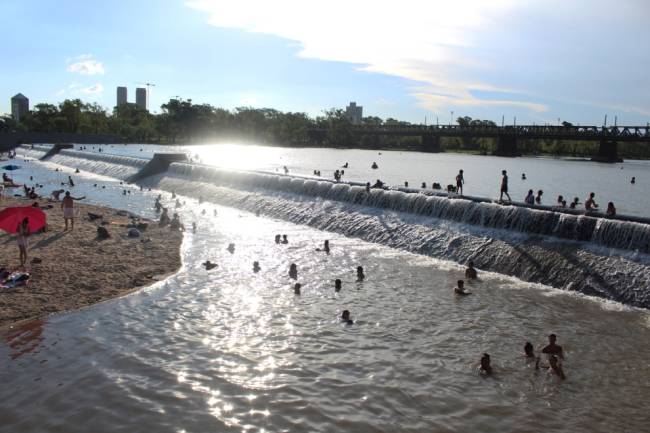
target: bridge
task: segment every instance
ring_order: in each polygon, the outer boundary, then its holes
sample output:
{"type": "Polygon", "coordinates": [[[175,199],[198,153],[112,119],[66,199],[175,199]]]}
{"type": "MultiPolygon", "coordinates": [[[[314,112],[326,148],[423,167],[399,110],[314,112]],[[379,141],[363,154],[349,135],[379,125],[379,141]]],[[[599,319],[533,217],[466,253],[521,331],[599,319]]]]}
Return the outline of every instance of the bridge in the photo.
{"type": "MultiPolygon", "coordinates": [[[[597,154],[593,156],[592,160],[602,162],[619,162],[618,147],[618,142],[637,142],[650,143],[650,126],[558,126],[536,125],[497,126],[481,125],[471,126],[449,125],[405,125],[353,126],[353,132],[358,135],[415,136],[421,137],[422,150],[428,152],[441,152],[440,137],[473,138],[492,138],[496,140],[496,148],[493,154],[501,156],[518,156],[517,143],[520,140],[538,139],[587,141],[600,142],[597,154]]],[[[327,130],[323,128],[310,130],[313,138],[326,138],[327,130]]]]}

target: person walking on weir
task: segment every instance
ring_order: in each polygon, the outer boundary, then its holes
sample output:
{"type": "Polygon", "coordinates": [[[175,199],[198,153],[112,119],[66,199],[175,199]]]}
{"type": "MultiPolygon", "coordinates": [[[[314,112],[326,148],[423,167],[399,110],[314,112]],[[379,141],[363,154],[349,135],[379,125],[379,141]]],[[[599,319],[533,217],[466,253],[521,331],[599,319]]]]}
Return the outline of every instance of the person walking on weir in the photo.
{"type": "Polygon", "coordinates": [[[502,170],[502,178],[500,190],[500,202],[503,202],[503,197],[504,193],[508,198],[508,201],[511,202],[511,198],[508,193],[508,179],[507,172],[506,170],[502,170]]]}
{"type": "Polygon", "coordinates": [[[464,181],[463,170],[461,169],[456,177],[456,189],[457,193],[462,196],[463,194],[463,189],[464,181]]]}

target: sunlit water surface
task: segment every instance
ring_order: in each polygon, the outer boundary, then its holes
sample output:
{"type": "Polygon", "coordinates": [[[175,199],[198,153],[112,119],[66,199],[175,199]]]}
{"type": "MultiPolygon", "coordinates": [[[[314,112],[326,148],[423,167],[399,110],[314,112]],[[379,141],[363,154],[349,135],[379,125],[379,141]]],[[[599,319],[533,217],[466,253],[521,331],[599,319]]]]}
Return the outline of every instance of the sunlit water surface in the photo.
{"type": "MultiPolygon", "coordinates": [[[[404,186],[404,182],[408,182],[410,187],[421,188],[423,181],[430,191],[433,182],[440,183],[444,189],[449,184],[455,184],[455,177],[460,169],[464,169],[465,185],[464,194],[499,199],[501,170],[507,170],[510,179],[509,188],[512,200],[523,201],[528,189],[543,190],[543,204],[555,206],[558,195],[563,195],[568,204],[576,196],[583,204],[590,192],[596,192],[596,201],[604,211],[609,201],[615,203],[618,213],[646,217],[650,217],[650,201],[644,198],[644,191],[650,189],[650,161],[629,160],[622,163],[606,164],[567,158],[529,157],[513,158],[447,153],[438,154],[400,151],[318,148],[294,148],[231,144],[185,146],[129,145],[102,146],[104,152],[139,157],[150,158],[155,152],[186,152],[203,163],[232,169],[259,170],[282,173],[285,165],[291,174],[312,175],[314,170],[320,170],[322,178],[333,179],[333,172],[349,162],[342,180],[374,183],[378,178],[392,186],[404,186]],[[372,162],[377,162],[379,169],[371,169],[372,162]],[[526,174],[526,180],[521,179],[522,172],[526,174]],[[637,181],[631,185],[632,176],[637,181]]],[[[100,147],[87,146],[88,151],[97,151],[100,147]]]]}
{"type": "MultiPolygon", "coordinates": [[[[0,349],[0,432],[197,432],[220,431],[246,432],[313,431],[386,432],[639,432],[648,431],[647,403],[650,397],[650,313],[489,274],[468,286],[474,295],[458,299],[451,291],[463,270],[456,265],[238,211],[188,199],[181,213],[185,223],[198,222],[198,234],[187,233],[182,249],[184,265],[178,275],[129,296],[74,312],[53,316],[5,334],[0,349]],[[562,383],[545,372],[537,372],[521,358],[522,346],[528,339],[541,348],[550,332],[556,333],[567,354],[565,368],[568,379],[562,383]],[[477,374],[476,365],[484,351],[491,355],[496,373],[488,379],[477,374]],[[295,296],[287,272],[290,263],[297,263],[303,294],[295,296]],[[349,309],[356,323],[349,327],[337,319],[342,309],[349,309]],[[362,283],[355,282],[355,267],[362,264],[368,278],[362,283]],[[330,256],[314,250],[329,238],[332,248],[330,256]],[[199,264],[208,258],[220,265],[208,273],[199,264]],[[288,234],[289,245],[275,245],[274,234],[288,234]],[[337,294],[332,287],[335,278],[343,279],[343,289],[337,294]],[[256,274],[251,271],[255,259],[263,270],[256,274]],[[236,245],[234,255],[225,250],[230,242],[236,245]]],[[[111,179],[84,173],[78,175],[74,195],[87,194],[89,200],[154,216],[151,205],[158,191],[142,192],[111,179]],[[125,187],[133,193],[121,195],[125,187]]],[[[42,183],[58,184],[72,171],[52,172],[53,164],[29,163],[31,168],[16,172],[18,182],[33,174],[42,183]]]]}

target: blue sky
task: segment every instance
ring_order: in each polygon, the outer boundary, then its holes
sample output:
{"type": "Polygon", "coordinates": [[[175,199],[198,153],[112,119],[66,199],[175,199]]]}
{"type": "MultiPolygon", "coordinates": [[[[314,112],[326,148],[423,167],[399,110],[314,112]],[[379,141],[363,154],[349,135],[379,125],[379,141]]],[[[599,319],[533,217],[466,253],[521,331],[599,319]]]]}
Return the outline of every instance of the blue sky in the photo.
{"type": "Polygon", "coordinates": [[[418,121],[448,123],[452,114],[509,122],[516,116],[518,123],[556,123],[560,119],[582,124],[602,124],[605,115],[618,117],[620,124],[645,124],[650,121],[650,25],[650,3],[645,0],[563,0],[525,1],[503,0],[355,1],[237,0],[93,0],[2,0],[3,60],[0,70],[0,112],[9,112],[9,98],[19,91],[29,97],[32,105],[41,102],[55,103],[74,97],[97,102],[110,109],[115,105],[115,87],[125,84],[133,101],[138,82],[155,82],[149,107],[156,112],[161,104],[174,95],[227,108],[240,106],[269,107],[318,115],[324,108],[343,107],[351,100],[364,106],[364,114],[418,121]]]}

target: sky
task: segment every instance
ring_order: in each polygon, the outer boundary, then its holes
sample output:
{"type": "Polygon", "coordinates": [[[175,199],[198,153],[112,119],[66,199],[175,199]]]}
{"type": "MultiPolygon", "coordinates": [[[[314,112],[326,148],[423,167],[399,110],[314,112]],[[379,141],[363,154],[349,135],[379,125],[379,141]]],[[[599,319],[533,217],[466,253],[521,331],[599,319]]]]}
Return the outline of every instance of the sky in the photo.
{"type": "Polygon", "coordinates": [[[19,91],[28,97],[32,107],[39,102],[56,103],[70,97],[98,103],[111,111],[116,102],[116,86],[128,86],[128,100],[134,102],[136,88],[150,82],[150,110],[159,113],[160,105],[174,96],[229,109],[242,106],[261,107],[319,115],[325,109],[345,107],[351,100],[364,107],[364,116],[390,117],[417,123],[447,123],[460,116],[520,124],[556,124],[561,120],[583,125],[602,125],[607,114],[609,124],[646,125],[650,120],[650,1],[646,0],[403,0],[399,2],[380,0],[236,0],[1,0],[0,26],[4,40],[0,76],[0,113],[10,112],[10,98],[19,91]]]}

